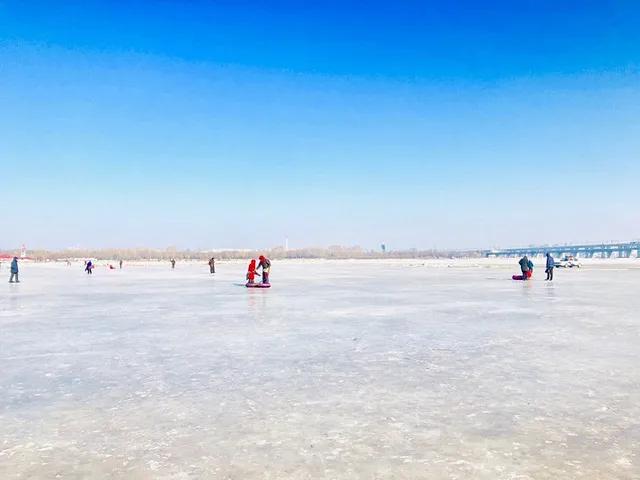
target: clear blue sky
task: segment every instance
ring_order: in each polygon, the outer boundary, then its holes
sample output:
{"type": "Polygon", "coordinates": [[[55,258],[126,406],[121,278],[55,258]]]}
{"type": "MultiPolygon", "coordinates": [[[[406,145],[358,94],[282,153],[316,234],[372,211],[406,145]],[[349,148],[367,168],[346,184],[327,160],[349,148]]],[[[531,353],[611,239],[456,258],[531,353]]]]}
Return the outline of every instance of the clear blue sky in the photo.
{"type": "Polygon", "coordinates": [[[374,247],[385,241],[391,248],[465,248],[640,237],[640,27],[640,3],[632,1],[378,2],[208,2],[25,2],[0,0],[0,163],[2,174],[1,249],[26,243],[30,247],[176,246],[185,248],[260,247],[279,246],[288,235],[291,247],[338,244],[374,247]]]}

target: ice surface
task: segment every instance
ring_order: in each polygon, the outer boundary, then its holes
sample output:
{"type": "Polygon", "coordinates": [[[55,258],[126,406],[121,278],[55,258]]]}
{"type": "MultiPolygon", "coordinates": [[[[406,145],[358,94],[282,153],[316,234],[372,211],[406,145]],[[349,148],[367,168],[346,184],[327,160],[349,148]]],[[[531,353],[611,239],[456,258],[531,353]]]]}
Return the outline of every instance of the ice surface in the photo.
{"type": "MultiPolygon", "coordinates": [[[[274,262],[271,290],[244,289],[244,263],[218,263],[216,276],[209,275],[207,265],[129,265],[119,272],[99,267],[90,278],[80,266],[22,264],[20,285],[0,284],[0,478],[245,479],[420,479],[640,479],[640,269],[628,266],[557,271],[554,284],[545,283],[540,268],[531,283],[510,281],[517,268],[484,261],[466,262],[330,262],[274,262]]],[[[4,264],[0,275],[9,277],[4,264]]]]}

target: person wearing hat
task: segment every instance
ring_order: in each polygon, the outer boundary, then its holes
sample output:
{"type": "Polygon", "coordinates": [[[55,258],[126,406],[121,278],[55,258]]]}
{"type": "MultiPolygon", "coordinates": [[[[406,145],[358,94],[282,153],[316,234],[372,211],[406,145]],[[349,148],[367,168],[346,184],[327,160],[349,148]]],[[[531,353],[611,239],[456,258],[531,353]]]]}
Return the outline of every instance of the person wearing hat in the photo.
{"type": "Polygon", "coordinates": [[[262,255],[260,255],[259,258],[259,262],[256,268],[256,269],[261,268],[262,268],[262,283],[265,284],[269,284],[269,276],[271,265],[271,263],[269,259],[262,255]]]}
{"type": "Polygon", "coordinates": [[[254,259],[253,258],[250,262],[246,276],[246,278],[248,282],[248,284],[252,285],[255,283],[256,267],[256,260],[254,259]]]}

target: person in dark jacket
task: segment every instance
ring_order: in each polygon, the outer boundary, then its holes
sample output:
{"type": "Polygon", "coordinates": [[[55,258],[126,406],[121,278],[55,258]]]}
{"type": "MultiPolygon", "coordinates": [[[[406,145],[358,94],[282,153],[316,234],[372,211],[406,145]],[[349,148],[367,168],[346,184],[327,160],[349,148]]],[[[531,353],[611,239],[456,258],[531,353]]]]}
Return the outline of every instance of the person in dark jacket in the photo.
{"type": "Polygon", "coordinates": [[[260,256],[259,257],[259,262],[256,268],[256,269],[261,268],[262,268],[262,283],[265,284],[269,284],[269,276],[271,265],[271,263],[269,259],[262,255],[260,256]]]}
{"type": "Polygon", "coordinates": [[[91,260],[90,260],[86,262],[85,270],[88,275],[91,275],[93,270],[94,266],[91,260]]]}
{"type": "Polygon", "coordinates": [[[208,264],[210,268],[210,273],[213,274],[215,273],[215,258],[213,257],[209,260],[208,264]]]}
{"type": "Polygon", "coordinates": [[[548,251],[546,254],[546,268],[545,273],[546,271],[547,275],[546,281],[552,281],[553,279],[553,271],[555,266],[555,262],[554,259],[548,251]]]}
{"type": "Polygon", "coordinates": [[[522,257],[518,263],[519,263],[521,269],[523,280],[527,280],[529,275],[528,276],[529,268],[529,260],[527,256],[526,255],[522,257]]]}
{"type": "Polygon", "coordinates": [[[10,267],[10,274],[11,272],[9,283],[14,283],[14,277],[15,279],[15,283],[20,283],[18,274],[19,274],[18,262],[18,258],[17,257],[13,257],[10,267]]]}

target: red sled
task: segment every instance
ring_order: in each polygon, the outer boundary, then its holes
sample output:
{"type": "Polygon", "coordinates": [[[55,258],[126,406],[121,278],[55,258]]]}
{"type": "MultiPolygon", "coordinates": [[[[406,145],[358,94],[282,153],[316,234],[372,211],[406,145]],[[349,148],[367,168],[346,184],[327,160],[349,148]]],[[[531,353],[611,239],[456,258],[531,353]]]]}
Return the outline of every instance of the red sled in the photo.
{"type": "Polygon", "coordinates": [[[268,283],[246,283],[246,287],[249,288],[270,288],[271,285],[268,283]]]}
{"type": "MultiPolygon", "coordinates": [[[[523,280],[525,279],[524,275],[513,275],[512,278],[514,280],[523,280]]],[[[527,272],[526,273],[526,279],[530,279],[532,277],[532,273],[533,272],[529,271],[527,272]]]]}

